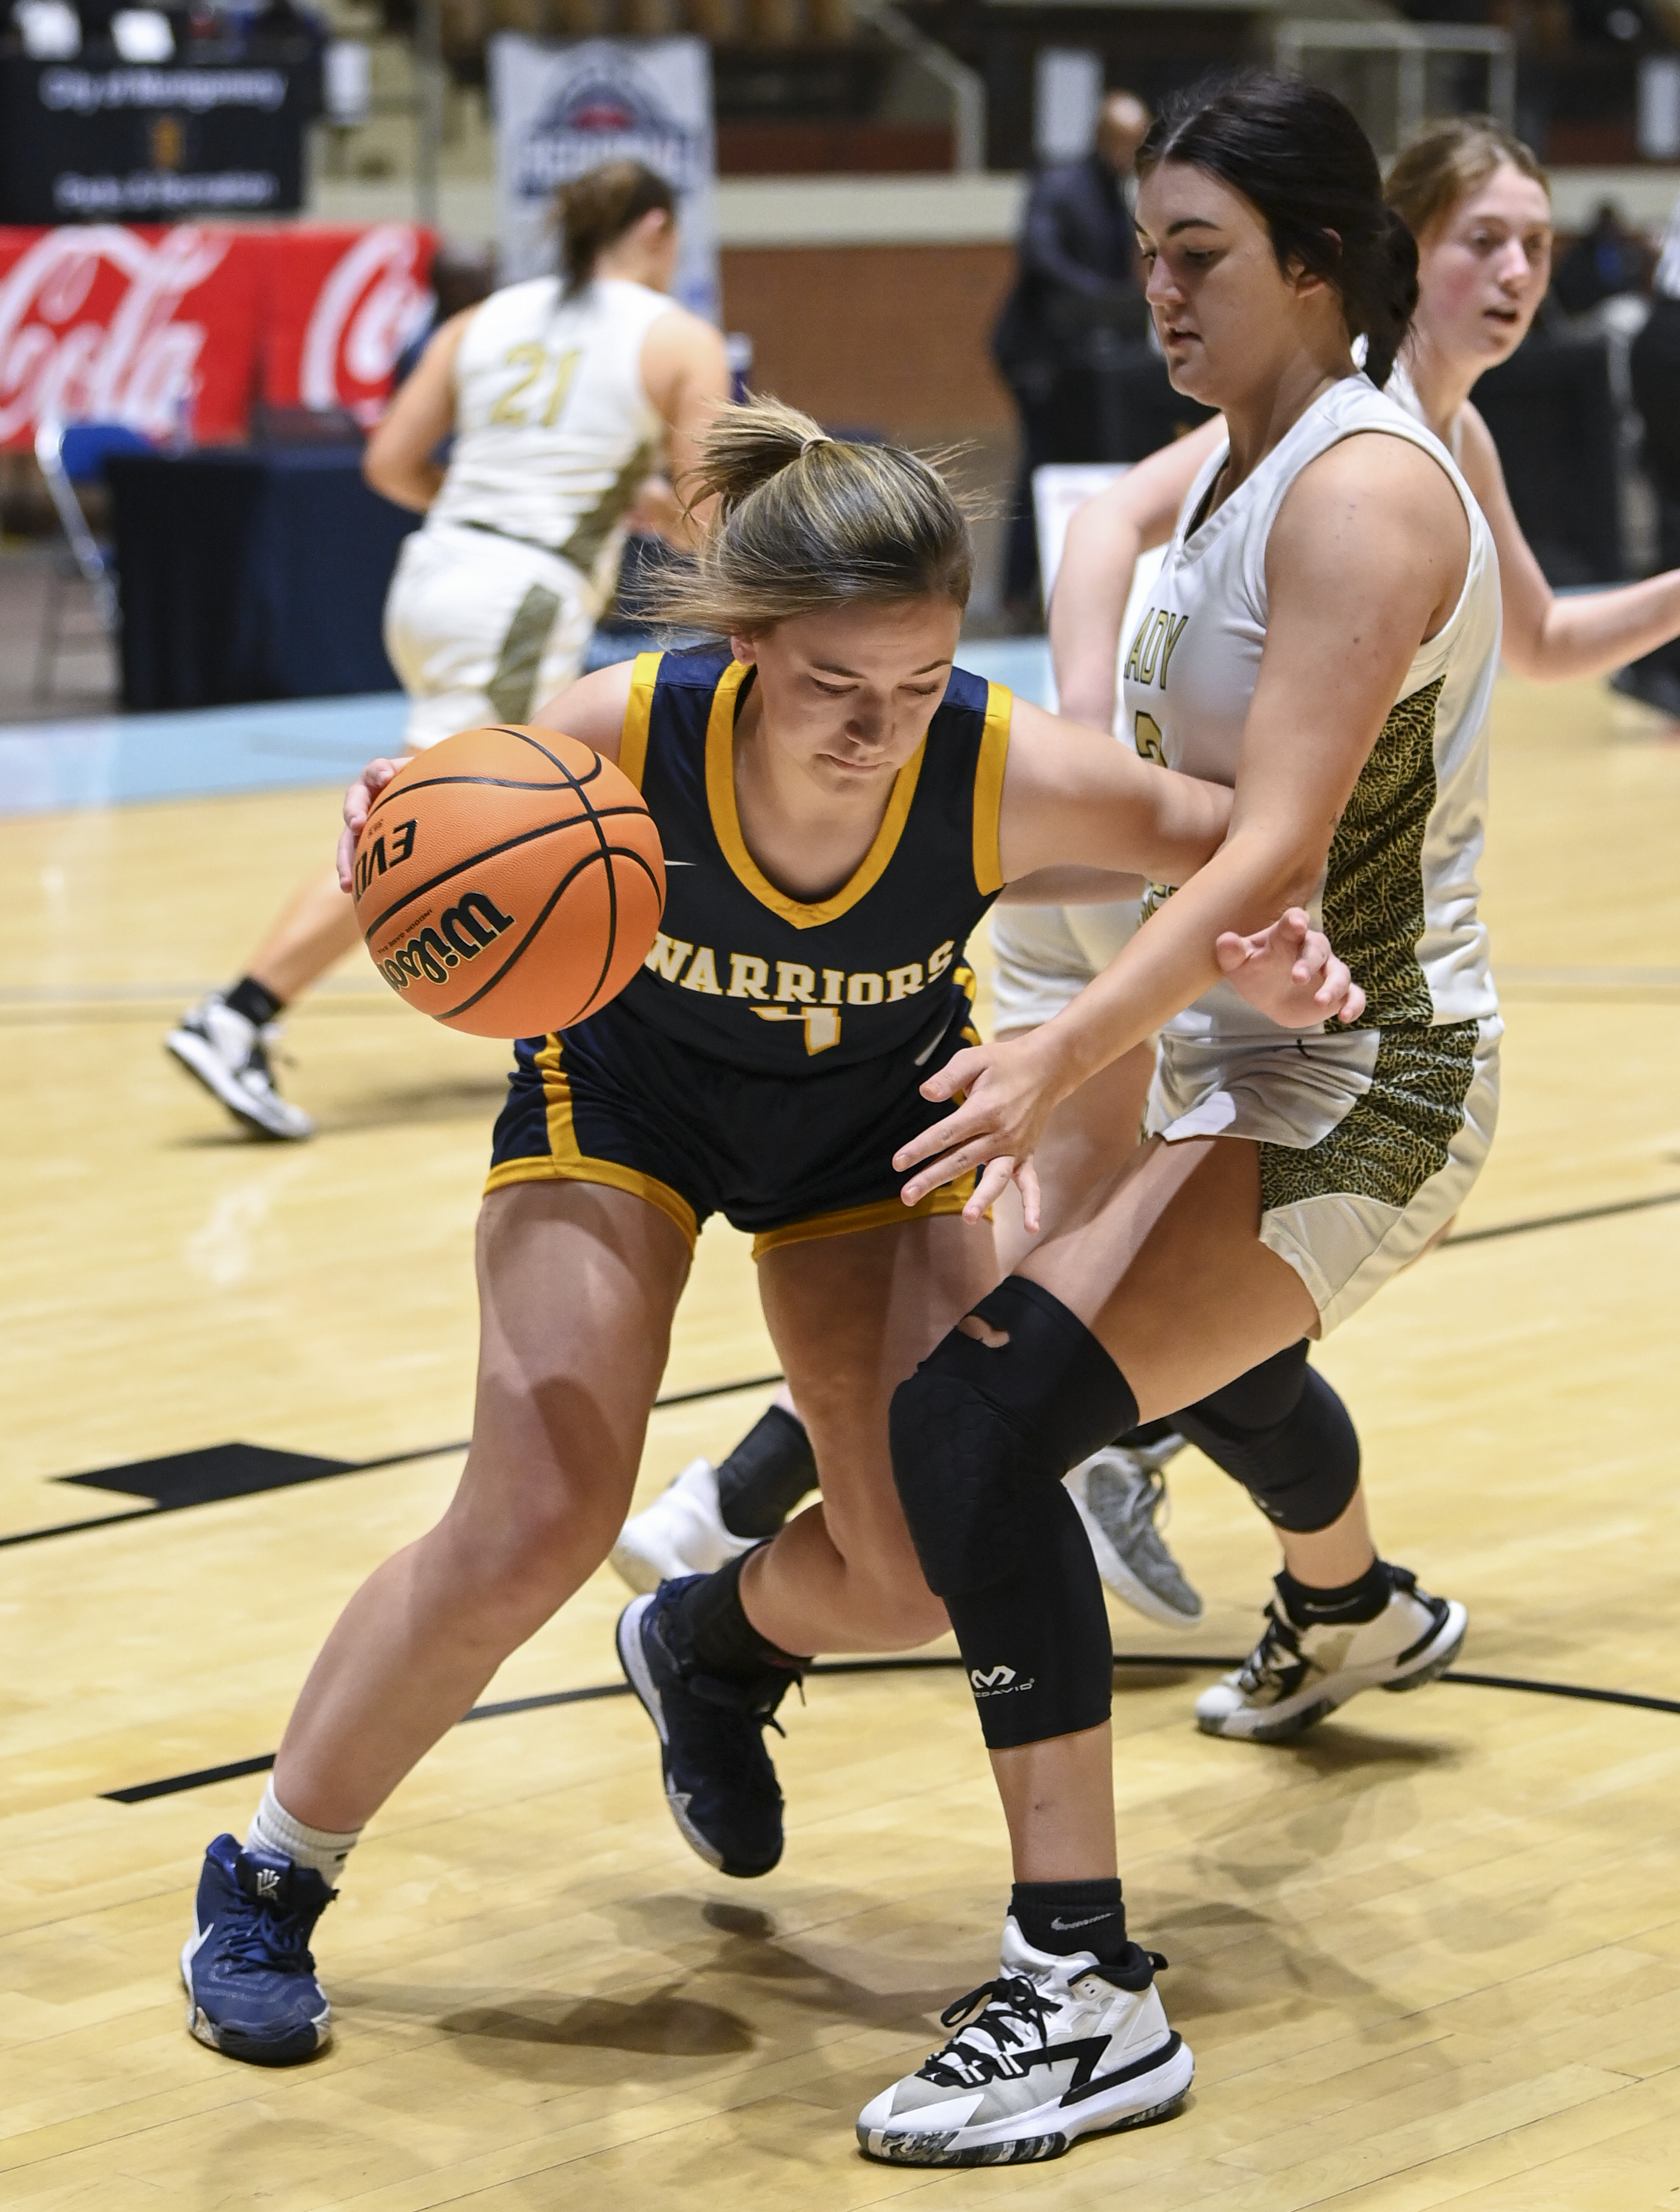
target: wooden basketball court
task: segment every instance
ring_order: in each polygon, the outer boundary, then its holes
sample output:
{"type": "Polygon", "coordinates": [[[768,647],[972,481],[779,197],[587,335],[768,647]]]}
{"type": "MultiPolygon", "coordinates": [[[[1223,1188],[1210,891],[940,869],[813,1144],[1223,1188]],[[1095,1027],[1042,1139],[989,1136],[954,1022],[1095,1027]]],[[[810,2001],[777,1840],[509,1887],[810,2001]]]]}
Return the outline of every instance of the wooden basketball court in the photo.
{"type": "MultiPolygon", "coordinates": [[[[1040,2167],[943,2175],[867,2164],[853,2147],[857,2107],[941,2039],[937,2010],[992,1972],[1008,1859],[967,1690],[951,1670],[817,1674],[775,1751],[791,1807],[784,1866],[755,1885],[715,1878],[682,1846],[662,1805],[652,1730],[618,1684],[610,1630],[624,1595],[608,1569],[517,1658],[372,1827],[318,1941],[338,2036],[319,2061],[286,2074],[232,2064],[188,2039],[175,1962],[203,1844],[246,1824],[304,1668],[355,1583],[448,1497],[470,1418],[475,1325],[469,1242],[505,1053],[418,1021],[366,969],[349,969],[292,1022],[286,1087],[320,1116],[320,1140],[295,1150],[248,1143],[163,1055],[161,1033],[190,997],[235,972],[270,906],[331,843],[337,797],[325,789],[99,809],[0,822],[4,1356],[1,1403],[0,2203],[21,2208],[852,2208],[888,2203],[1572,2212],[1680,2207],[1680,1486],[1672,1399],[1680,1273],[1680,744],[1665,725],[1591,683],[1546,691],[1505,680],[1499,700],[1488,904],[1508,1018],[1503,1128],[1458,1236],[1335,1336],[1320,1358],[1359,1419],[1383,1548],[1471,1609],[1460,1678],[1404,1699],[1368,1696],[1289,1749],[1203,1739],[1189,1719],[1203,1661],[1247,1649],[1273,1560],[1267,1531],[1224,1477],[1189,1452],[1173,1467],[1170,1540],[1209,1607],[1186,1645],[1117,1608],[1117,1766],[1123,1868],[1134,1931],[1171,1959],[1163,1994],[1199,2065],[1184,2115],[1040,2167]]],[[[766,1402],[773,1366],[743,1239],[714,1226],[704,1237],[642,1471],[645,1497],[698,1452],[719,1457],[766,1402]]]]}

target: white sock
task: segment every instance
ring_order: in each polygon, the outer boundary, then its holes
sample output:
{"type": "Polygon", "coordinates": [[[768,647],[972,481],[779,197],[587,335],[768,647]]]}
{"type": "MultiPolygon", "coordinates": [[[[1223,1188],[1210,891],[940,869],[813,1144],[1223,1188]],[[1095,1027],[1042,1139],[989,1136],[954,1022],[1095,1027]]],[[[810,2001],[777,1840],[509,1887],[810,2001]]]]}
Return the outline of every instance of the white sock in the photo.
{"type": "Polygon", "coordinates": [[[343,1832],[322,1831],[302,1824],[288,1813],[276,1798],[270,1781],[252,1820],[246,1839],[246,1849],[289,1859],[319,1873],[330,1886],[336,1888],[341,1881],[349,1851],[360,1838],[361,1828],[343,1832]]]}

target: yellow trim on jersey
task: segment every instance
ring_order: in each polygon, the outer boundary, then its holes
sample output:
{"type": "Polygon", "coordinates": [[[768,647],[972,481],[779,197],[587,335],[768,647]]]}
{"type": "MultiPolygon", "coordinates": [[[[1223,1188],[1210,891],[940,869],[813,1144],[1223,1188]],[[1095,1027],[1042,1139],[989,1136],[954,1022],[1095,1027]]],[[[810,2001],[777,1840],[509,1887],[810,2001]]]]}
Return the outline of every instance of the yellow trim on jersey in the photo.
{"type": "Polygon", "coordinates": [[[556,1180],[603,1186],[622,1190],[644,1200],[665,1214],[684,1236],[692,1252],[697,1242],[698,1224],[694,1210],[680,1194],[655,1177],[621,1164],[589,1156],[580,1150],[574,1130],[569,1081],[561,1065],[563,1048],[560,1036],[550,1033],[535,1060],[543,1081],[550,1154],[547,1158],[536,1156],[507,1160],[492,1168],[484,1188],[487,1193],[518,1183],[556,1180]]]}
{"type": "Polygon", "coordinates": [[[755,1235],[751,1257],[756,1262],[765,1253],[787,1245],[937,1216],[960,1214],[977,1185],[977,1174],[973,1171],[952,1185],[943,1186],[909,1208],[899,1199],[889,1199],[796,1220],[755,1235]]]}
{"type": "Polygon", "coordinates": [[[987,704],[974,781],[973,818],[973,866],[977,888],[986,896],[999,891],[1004,886],[999,854],[999,823],[1013,702],[1008,688],[989,682],[987,704]]]}
{"type": "Polygon", "coordinates": [[[925,738],[896,775],[882,820],[870,848],[848,882],[829,898],[816,903],[800,902],[778,890],[762,873],[747,849],[739,825],[733,776],[733,742],[737,696],[748,672],[747,665],[732,662],[719,678],[710,713],[706,743],[706,775],[708,810],[719,845],[737,878],[760,903],[798,930],[829,923],[848,912],[874,887],[892,859],[911,809],[925,754],[925,738]]]}
{"type": "Polygon", "coordinates": [[[642,787],[656,681],[662,653],[640,653],[634,661],[632,682],[623,720],[618,764],[625,775],[640,792],[642,787]]]}

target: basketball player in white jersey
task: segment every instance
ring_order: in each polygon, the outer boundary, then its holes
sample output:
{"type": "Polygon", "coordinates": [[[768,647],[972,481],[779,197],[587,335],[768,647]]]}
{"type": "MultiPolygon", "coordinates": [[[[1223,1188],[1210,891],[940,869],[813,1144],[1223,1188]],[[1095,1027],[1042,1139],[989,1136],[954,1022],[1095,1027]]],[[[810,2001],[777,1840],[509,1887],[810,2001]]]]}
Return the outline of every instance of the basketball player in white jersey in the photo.
{"type": "Polygon", "coordinates": [[[930,2166],[1053,2156],[1083,2132],[1158,2118],[1183,2098],[1192,2066],[1128,1938],[1115,1858],[1111,1644],[1097,1570],[1060,1476],[1085,1451],[1143,1419],[1187,1408],[1229,1442],[1227,1461],[1279,1533],[1285,1560],[1256,1652],[1198,1701],[1204,1727],[1252,1740],[1290,1734],[1365,1687],[1415,1688],[1446,1667],[1465,1636],[1464,1607],[1428,1595],[1374,1551],[1356,1453],[1329,1413],[1305,1352],[1441,1235],[1481,1170],[1496,1115],[1499,1018],[1476,900],[1501,609],[1493,536],[1446,447],[1381,391],[1416,301],[1416,246],[1383,201],[1376,159],[1349,111],[1318,87],[1257,75],[1175,102],[1144,142],[1137,218],[1149,300],[1174,386],[1222,413],[1226,434],[1191,485],[1125,672],[1125,709],[1139,752],[1234,787],[1232,828],[1216,857],[1183,889],[1149,893],[1137,934],[1067,1008],[1028,1035],[958,1053],[922,1091],[961,1104],[895,1155],[907,1203],[979,1167],[974,1213],[1016,1179],[1029,1231],[1037,1209],[1031,1155],[1056,1104],[1161,1030],[1144,1144],[954,1328],[892,1401],[894,1472],[927,1581],[944,1601],[968,1673],[1010,1832],[1016,1876],[998,1975],[973,1998],[985,2008],[931,2060],[864,2107],[858,2138],[873,2156],[930,2166]],[[1291,1038],[1236,1006],[1198,946],[1286,888],[1319,913],[1369,1000],[1349,1030],[1291,1038]]]}
{"type": "MultiPolygon", "coordinates": [[[[413,702],[404,740],[412,751],[467,727],[522,719],[575,678],[597,618],[610,592],[628,521],[684,544],[688,526],[670,482],[681,482],[730,383],[721,334],[667,296],[677,256],[675,198],[665,180],[635,161],[614,161],[585,173],[557,195],[564,273],[505,288],[440,326],[367,446],[364,472],[376,492],[427,517],[401,552],[385,606],[386,650],[413,702]],[[453,434],[446,467],[434,457],[453,434]]],[[[252,1133],[295,1141],[313,1133],[312,1119],[278,1093],[267,1054],[277,1014],[358,941],[354,913],[331,872],[311,878],[293,896],[237,982],[191,1008],[167,1039],[168,1050],[252,1133]]]]}
{"type": "MultiPolygon", "coordinates": [[[[1680,570],[1583,598],[1556,600],[1519,526],[1492,437],[1468,397],[1480,374],[1511,355],[1526,335],[1550,281],[1553,230],[1546,173],[1528,148],[1486,117],[1458,117],[1428,125],[1404,149],[1389,174],[1386,196],[1419,243],[1419,299],[1410,330],[1385,390],[1446,443],[1488,519],[1499,556],[1506,665],[1531,681],[1603,674],[1680,633],[1680,570]]],[[[1216,421],[1148,459],[1076,514],[1048,614],[1059,709],[1076,720],[1128,735],[1117,696],[1122,659],[1149,605],[1150,550],[1165,545],[1189,486],[1225,434],[1216,421]]],[[[1054,1018],[1115,955],[1139,925],[1137,903],[1113,906],[998,906],[992,916],[997,1036],[1018,1035],[1054,1018]]],[[[1110,1587],[1127,1596],[1140,1569],[1183,1611],[1187,1584],[1146,1526],[1178,1435],[1165,1423],[1161,1433],[1101,1454],[1069,1476],[1110,1587]]],[[[1047,1187],[1116,1166],[1131,1152],[1153,1070],[1154,1051],[1144,1046],[1113,1064],[1057,1110],[1036,1159],[1047,1187]]],[[[1017,1208],[1006,1201],[996,1213],[1006,1265],[1025,1250],[1017,1208]]],[[[1204,1432],[1196,1441],[1217,1456],[1220,1439],[1204,1432]]]]}

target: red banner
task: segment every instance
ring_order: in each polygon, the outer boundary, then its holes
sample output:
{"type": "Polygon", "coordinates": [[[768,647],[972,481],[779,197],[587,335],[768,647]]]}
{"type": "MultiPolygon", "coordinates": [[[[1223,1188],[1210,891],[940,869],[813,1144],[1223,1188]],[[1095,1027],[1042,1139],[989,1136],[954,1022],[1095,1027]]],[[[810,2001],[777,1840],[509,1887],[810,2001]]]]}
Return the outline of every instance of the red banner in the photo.
{"type": "Polygon", "coordinates": [[[391,223],[367,228],[304,224],[267,234],[272,245],[264,314],[262,397],[273,403],[319,409],[343,406],[366,425],[378,419],[389,394],[395,361],[421,325],[429,303],[425,284],[434,243],[430,234],[408,224],[391,223]]]}
{"type": "Polygon", "coordinates": [[[252,398],[319,409],[342,405],[365,422],[375,420],[390,390],[395,360],[423,318],[433,238],[410,224],[360,228],[309,225],[247,230],[218,227],[136,228],[97,224],[44,230],[0,228],[0,447],[27,447],[41,420],[122,422],[158,440],[183,434],[202,443],[238,439],[246,430],[252,398]]]}

